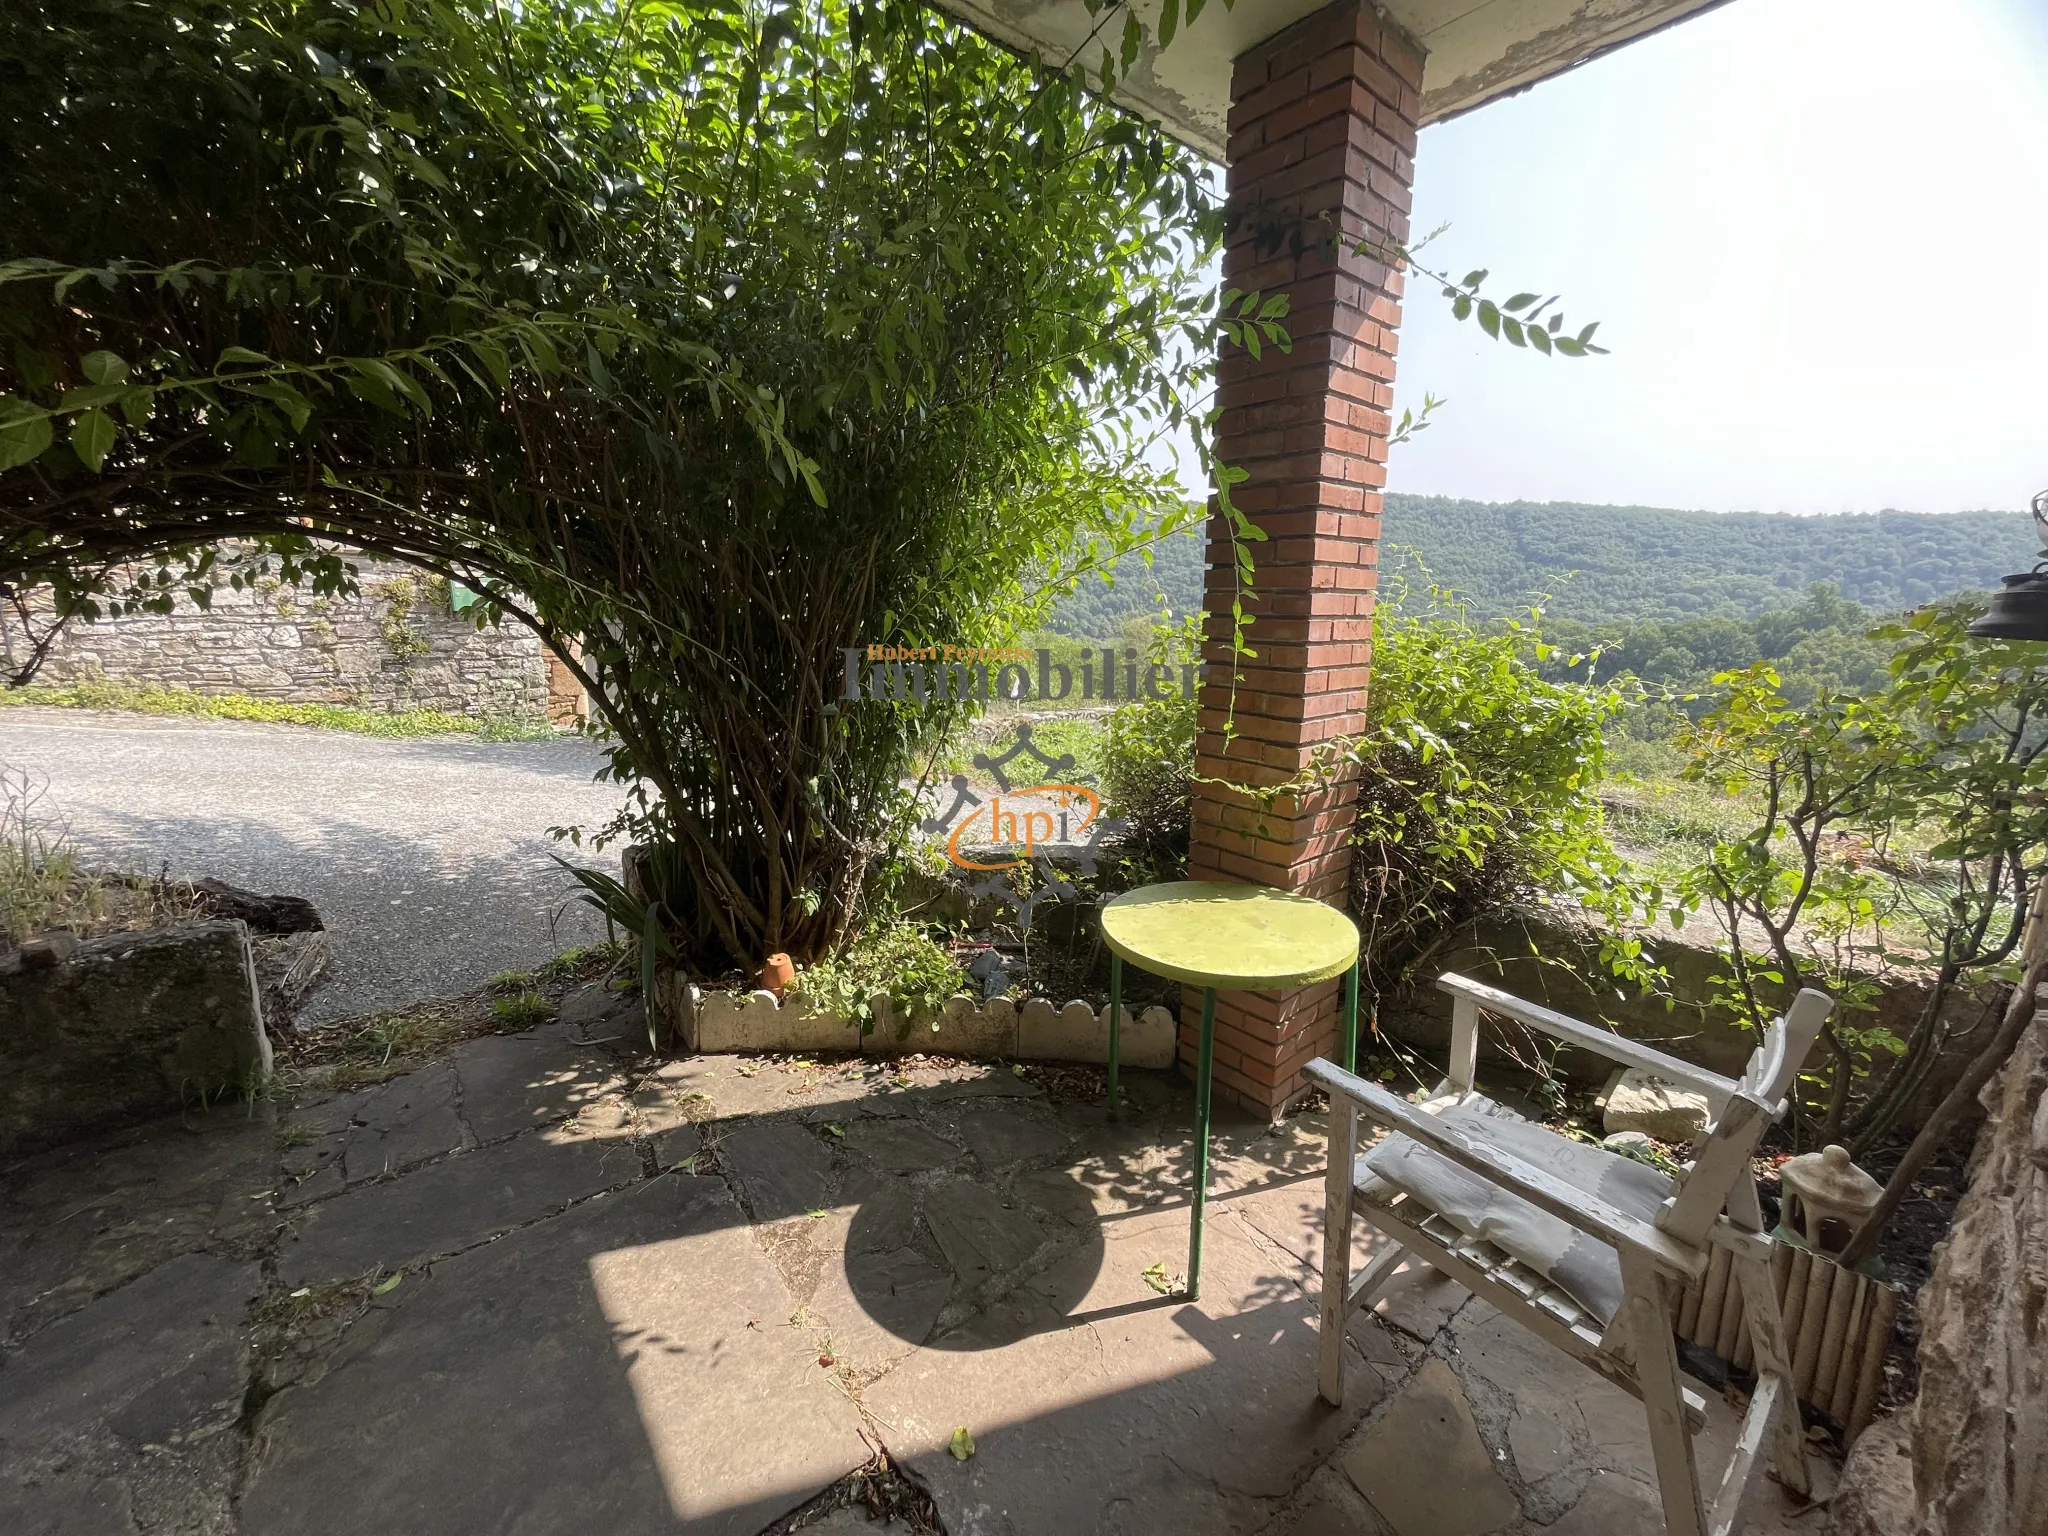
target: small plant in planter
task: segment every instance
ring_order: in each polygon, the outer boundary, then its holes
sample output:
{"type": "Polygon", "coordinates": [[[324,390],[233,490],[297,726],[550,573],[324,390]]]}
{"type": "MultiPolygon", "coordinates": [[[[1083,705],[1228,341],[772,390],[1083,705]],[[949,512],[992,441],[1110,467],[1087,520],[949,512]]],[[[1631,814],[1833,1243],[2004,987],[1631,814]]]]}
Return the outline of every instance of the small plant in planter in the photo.
{"type": "Polygon", "coordinates": [[[905,1038],[914,1022],[935,1019],[950,997],[964,988],[967,982],[949,947],[917,925],[900,920],[869,930],[839,957],[798,970],[791,991],[816,1010],[858,1020],[863,1037],[877,1025],[871,1001],[878,992],[889,995],[898,1019],[899,1038],[905,1038]]]}

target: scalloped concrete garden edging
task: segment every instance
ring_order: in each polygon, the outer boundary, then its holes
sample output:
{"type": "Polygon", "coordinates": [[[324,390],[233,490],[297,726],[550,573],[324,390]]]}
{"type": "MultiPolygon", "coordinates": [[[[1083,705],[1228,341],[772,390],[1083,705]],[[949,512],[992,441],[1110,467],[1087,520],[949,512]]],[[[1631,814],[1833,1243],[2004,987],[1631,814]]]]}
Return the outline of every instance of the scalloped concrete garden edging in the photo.
{"type": "MultiPolygon", "coordinates": [[[[1078,999],[1059,1007],[1039,997],[1018,1004],[1002,997],[980,1005],[962,993],[949,999],[935,1020],[902,1019],[885,994],[873,998],[874,1027],[863,1037],[857,1020],[779,1001],[766,990],[743,996],[688,987],[678,1008],[683,1048],[692,1052],[767,1051],[837,1051],[881,1056],[925,1052],[964,1057],[1104,1063],[1108,1061],[1108,1013],[1078,999]]],[[[1157,1006],[1125,1011],[1118,1055],[1122,1065],[1162,1069],[1175,1065],[1177,1028],[1171,1011],[1157,1006]]]]}

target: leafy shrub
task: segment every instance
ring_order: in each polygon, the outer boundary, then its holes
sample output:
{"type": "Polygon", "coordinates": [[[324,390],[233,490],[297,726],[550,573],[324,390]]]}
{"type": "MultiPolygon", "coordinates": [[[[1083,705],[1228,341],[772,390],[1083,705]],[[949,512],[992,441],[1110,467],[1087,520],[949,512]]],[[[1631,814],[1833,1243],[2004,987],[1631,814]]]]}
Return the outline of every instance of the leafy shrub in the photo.
{"type": "Polygon", "coordinates": [[[1381,993],[1404,982],[1466,921],[1537,893],[1569,893],[1602,905],[1622,899],[1621,864],[1608,842],[1597,788],[1605,772],[1604,727],[1624,709],[1629,695],[1620,687],[1547,680],[1540,671],[1556,652],[1541,636],[1538,612],[1489,632],[1473,626],[1450,592],[1432,585],[1423,599],[1398,580],[1384,590],[1376,615],[1368,725],[1362,736],[1334,756],[1363,777],[1351,888],[1352,909],[1360,925],[1368,984],[1381,993]]]}
{"type": "Polygon", "coordinates": [[[1954,1038],[1946,1006],[1958,991],[2013,978],[2028,906],[2048,863],[2048,646],[1971,640],[1966,626],[1982,609],[1982,599],[1967,598],[1918,610],[1876,636],[1896,649],[1880,686],[1793,699],[1775,669],[1762,664],[1715,678],[1724,696],[1685,739],[1691,779],[1749,793],[1753,822],[1716,842],[1679,883],[1681,898],[1708,910],[1719,928],[1728,969],[1717,1001],[1759,1033],[1794,987],[1819,986],[1839,1002],[1821,1037],[1825,1063],[1808,1078],[1819,1102],[1819,1134],[1861,1156],[1878,1145],[1925,1086],[1954,1038]],[[1919,1013],[1898,1032],[1868,1018],[1887,973],[1902,961],[1924,969],[1930,984],[1919,1013]]]}
{"type": "MultiPolygon", "coordinates": [[[[1106,814],[1128,823],[1119,845],[1134,866],[1131,873],[1152,880],[1176,878],[1185,868],[1190,832],[1194,768],[1193,750],[1198,704],[1175,689],[1165,700],[1138,700],[1110,713],[1098,754],[1106,814]]],[[[1200,618],[1192,616],[1180,624],[1155,626],[1148,650],[1148,661],[1176,668],[1199,655],[1200,618]]]]}
{"type": "Polygon", "coordinates": [[[26,0],[8,12],[8,110],[0,115],[0,217],[13,259],[0,273],[0,582],[56,588],[58,612],[90,616],[135,561],[204,589],[200,543],[245,537],[337,591],[348,578],[327,544],[373,548],[469,588],[478,622],[518,619],[551,643],[591,696],[624,809],[599,835],[672,852],[644,891],[679,956],[711,975],[782,950],[803,962],[835,951],[849,933],[868,867],[916,814],[899,788],[907,763],[961,713],[937,702],[838,704],[843,646],[993,643],[1042,615],[1055,591],[1188,514],[1144,444],[1204,409],[1220,337],[1276,339],[1285,297],[1251,295],[1221,314],[1209,265],[1223,222],[1200,158],[1058,71],[1021,58],[916,2],[593,6],[581,0],[362,5],[335,0],[26,0]]]}
{"type": "Polygon", "coordinates": [[[800,969],[793,990],[820,1010],[860,1020],[863,1035],[875,1026],[871,999],[877,993],[888,993],[898,1018],[907,1024],[935,1018],[948,998],[963,988],[963,975],[948,948],[913,923],[899,922],[873,927],[838,957],[800,969]]]}

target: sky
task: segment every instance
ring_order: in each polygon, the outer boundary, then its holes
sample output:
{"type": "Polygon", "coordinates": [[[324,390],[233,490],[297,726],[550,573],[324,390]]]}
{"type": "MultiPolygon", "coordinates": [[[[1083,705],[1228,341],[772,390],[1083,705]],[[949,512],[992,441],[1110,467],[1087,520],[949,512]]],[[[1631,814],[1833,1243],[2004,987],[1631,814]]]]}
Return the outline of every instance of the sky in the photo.
{"type": "Polygon", "coordinates": [[[2048,474],[2048,0],[1735,0],[1507,100],[1421,132],[1415,184],[1415,235],[1449,224],[1421,256],[1454,276],[1485,266],[1495,298],[1523,289],[1559,293],[1572,328],[1595,318],[1611,355],[1575,361],[1515,350],[1452,318],[1435,285],[1412,282],[1400,342],[1397,406],[1444,397],[1429,429],[1393,452],[1388,489],[1493,500],[1552,500],[1786,512],[2023,508],[2048,474]]]}

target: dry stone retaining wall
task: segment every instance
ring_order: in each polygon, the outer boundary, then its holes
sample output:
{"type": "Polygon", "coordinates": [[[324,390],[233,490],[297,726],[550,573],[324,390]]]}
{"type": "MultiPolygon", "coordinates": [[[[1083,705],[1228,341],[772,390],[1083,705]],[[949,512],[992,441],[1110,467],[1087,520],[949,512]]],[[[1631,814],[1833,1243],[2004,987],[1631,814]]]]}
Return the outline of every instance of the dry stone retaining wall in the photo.
{"type": "Polygon", "coordinates": [[[128,933],[87,941],[53,964],[31,969],[17,950],[0,969],[0,1158],[216,1101],[224,1095],[258,1089],[272,1064],[245,924],[238,920],[214,920],[144,934],[128,933]]]}
{"type": "MultiPolygon", "coordinates": [[[[170,615],[144,614],[70,626],[60,638],[36,680],[59,684],[102,679],[216,695],[235,693],[282,702],[345,705],[380,711],[427,709],[474,716],[541,716],[550,709],[549,676],[544,647],[528,629],[512,624],[482,630],[451,608],[448,585],[397,563],[356,557],[360,596],[323,598],[266,579],[236,591],[219,573],[208,610],[183,601],[170,615]]],[[[23,655],[24,639],[13,622],[0,623],[8,657],[23,655]]]]}
{"type": "Polygon", "coordinates": [[[1829,1530],[1832,1536],[2037,1536],[2048,1531],[2048,1005],[2048,987],[2036,997],[2037,1011],[2009,1061],[1981,1096],[1988,1117],[1973,1160],[1977,1168],[1921,1298],[1920,1387],[1914,1405],[1860,1439],[1844,1471],[1829,1530]]]}

